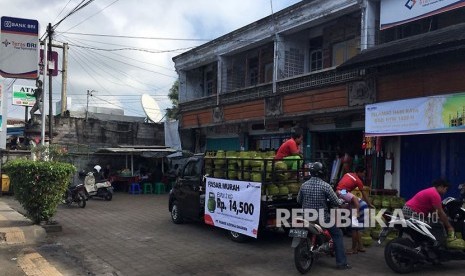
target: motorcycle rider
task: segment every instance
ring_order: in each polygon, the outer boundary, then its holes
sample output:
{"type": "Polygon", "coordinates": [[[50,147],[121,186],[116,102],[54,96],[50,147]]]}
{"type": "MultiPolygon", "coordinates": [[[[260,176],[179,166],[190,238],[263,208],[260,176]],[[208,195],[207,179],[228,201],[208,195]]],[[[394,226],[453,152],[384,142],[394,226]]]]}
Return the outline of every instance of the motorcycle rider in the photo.
{"type": "Polygon", "coordinates": [[[93,174],[95,179],[95,183],[99,183],[103,181],[104,179],[104,178],[101,173],[101,166],[97,165],[95,165],[93,169],[93,174]]]}
{"type": "MultiPolygon", "coordinates": [[[[328,203],[335,206],[339,206],[343,204],[343,200],[339,199],[330,185],[322,179],[326,174],[326,170],[323,164],[319,162],[315,162],[310,165],[309,170],[312,177],[309,180],[302,184],[297,197],[297,202],[301,204],[303,209],[324,210],[324,221],[329,223],[330,217],[328,203]]],[[[336,259],[336,265],[337,269],[351,269],[351,266],[347,262],[343,241],[343,233],[335,224],[327,229],[332,237],[334,243],[336,259]]]]}
{"type": "Polygon", "coordinates": [[[454,236],[454,227],[451,225],[447,216],[443,209],[442,205],[441,196],[447,192],[449,186],[448,182],[442,179],[437,179],[432,182],[432,187],[422,190],[404,204],[402,211],[405,216],[423,220],[429,216],[437,213],[441,222],[444,223],[439,228],[433,227],[433,231],[435,229],[439,230],[431,232],[443,246],[446,240],[445,239],[444,226],[450,235],[454,236]]]}

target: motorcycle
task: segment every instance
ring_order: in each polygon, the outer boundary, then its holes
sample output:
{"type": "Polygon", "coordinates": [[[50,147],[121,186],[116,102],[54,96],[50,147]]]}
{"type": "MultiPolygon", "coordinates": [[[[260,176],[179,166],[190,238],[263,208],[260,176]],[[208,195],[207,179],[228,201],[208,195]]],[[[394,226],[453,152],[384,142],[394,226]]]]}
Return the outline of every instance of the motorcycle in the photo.
{"type": "MultiPolygon", "coordinates": [[[[415,218],[405,218],[395,217],[388,214],[385,216],[393,227],[386,227],[380,234],[378,242],[380,244],[385,240],[389,233],[395,229],[398,231],[397,237],[386,244],[384,253],[385,261],[389,268],[397,273],[409,273],[413,271],[416,266],[429,263],[436,264],[452,260],[465,260],[465,250],[461,249],[449,248],[446,242],[444,234],[445,234],[443,225],[438,223],[434,224],[429,224],[415,218]]],[[[442,203],[445,211],[451,221],[456,233],[464,233],[465,219],[465,209],[462,205],[464,200],[458,200],[454,198],[445,198],[442,203]]]]}
{"type": "Polygon", "coordinates": [[[75,186],[69,186],[67,190],[64,195],[64,198],[63,203],[64,203],[69,207],[71,207],[72,203],[77,203],[79,207],[84,208],[86,207],[86,192],[83,184],[79,184],[75,186]]]}
{"type": "Polygon", "coordinates": [[[299,218],[295,221],[305,227],[297,227],[289,229],[289,237],[293,238],[291,247],[294,248],[294,261],[296,268],[301,274],[305,274],[312,268],[314,261],[322,255],[334,256],[335,253],[333,241],[328,230],[324,229],[316,223],[307,221],[299,218]]]}
{"type": "MultiPolygon", "coordinates": [[[[113,188],[110,181],[106,180],[96,183],[96,181],[93,172],[88,172],[85,176],[84,180],[84,184],[86,192],[86,199],[94,197],[99,197],[104,199],[108,201],[112,201],[113,192],[113,188]]],[[[85,173],[81,171],[80,176],[81,176],[85,173]]]]}
{"type": "Polygon", "coordinates": [[[460,198],[458,199],[451,197],[445,198],[442,203],[443,204],[443,208],[446,214],[450,218],[450,222],[454,228],[456,233],[461,233],[462,238],[465,238],[465,184],[459,184],[460,194],[460,198]]]}

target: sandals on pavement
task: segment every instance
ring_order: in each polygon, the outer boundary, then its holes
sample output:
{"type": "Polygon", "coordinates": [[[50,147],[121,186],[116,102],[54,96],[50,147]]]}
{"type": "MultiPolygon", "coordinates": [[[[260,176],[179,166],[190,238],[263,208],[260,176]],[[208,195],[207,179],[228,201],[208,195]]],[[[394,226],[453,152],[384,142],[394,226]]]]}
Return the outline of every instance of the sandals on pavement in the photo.
{"type": "Polygon", "coordinates": [[[350,249],[352,250],[346,250],[346,254],[349,255],[357,254],[358,252],[358,250],[354,249],[350,249]]]}
{"type": "Polygon", "coordinates": [[[366,249],[364,248],[359,248],[358,251],[359,252],[365,253],[366,251],[366,249]]]}

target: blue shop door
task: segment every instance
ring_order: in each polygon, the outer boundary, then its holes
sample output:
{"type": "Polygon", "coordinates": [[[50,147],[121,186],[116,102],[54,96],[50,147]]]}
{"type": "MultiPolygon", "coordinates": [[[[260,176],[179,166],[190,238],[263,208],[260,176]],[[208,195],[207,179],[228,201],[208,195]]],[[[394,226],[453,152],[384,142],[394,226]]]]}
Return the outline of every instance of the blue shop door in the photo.
{"type": "Polygon", "coordinates": [[[206,143],[206,150],[209,151],[225,150],[226,151],[239,151],[240,149],[240,142],[238,137],[234,137],[236,138],[207,138],[206,143]]]}
{"type": "Polygon", "coordinates": [[[460,167],[460,164],[465,164],[465,147],[461,146],[462,142],[465,138],[465,134],[456,133],[454,134],[438,134],[407,136],[403,136],[401,144],[401,163],[400,186],[400,195],[405,198],[409,199],[421,190],[430,187],[433,180],[439,178],[443,178],[449,181],[451,187],[446,196],[459,196],[457,186],[461,183],[465,183],[465,166],[460,167]]]}

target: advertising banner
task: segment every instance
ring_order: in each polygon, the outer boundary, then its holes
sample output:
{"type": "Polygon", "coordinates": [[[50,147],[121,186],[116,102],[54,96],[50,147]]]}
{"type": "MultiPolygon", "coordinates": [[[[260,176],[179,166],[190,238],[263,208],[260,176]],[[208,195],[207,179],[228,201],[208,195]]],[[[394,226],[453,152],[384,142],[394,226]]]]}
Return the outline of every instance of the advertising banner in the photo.
{"type": "MultiPolygon", "coordinates": [[[[39,55],[41,64],[48,64],[47,69],[47,77],[49,74],[51,70],[52,76],[57,76],[58,74],[58,53],[55,51],[47,52],[47,60],[50,62],[45,63],[43,59],[44,59],[44,50],[42,49],[40,49],[39,55]]],[[[43,75],[43,69],[44,68],[40,67],[40,75],[43,75]]]]}
{"type": "Polygon", "coordinates": [[[461,132],[465,132],[465,93],[460,93],[456,94],[452,94],[418,98],[366,105],[365,116],[365,136],[383,136],[438,133],[461,132]]]}
{"type": "Polygon", "coordinates": [[[35,91],[38,87],[36,87],[16,85],[13,86],[12,103],[14,105],[26,106],[33,107],[36,101],[36,97],[34,95],[35,91]]]}
{"type": "Polygon", "coordinates": [[[38,37],[39,25],[37,20],[24,19],[2,16],[1,18],[0,49],[0,73],[4,78],[34,79],[38,77],[39,59],[39,41],[38,37]]]}
{"type": "Polygon", "coordinates": [[[256,238],[257,234],[260,214],[261,183],[255,182],[239,181],[214,178],[206,178],[205,208],[205,213],[204,217],[205,223],[256,238]]]}
{"type": "Polygon", "coordinates": [[[437,14],[459,8],[465,6],[465,0],[381,0],[380,29],[382,30],[416,20],[437,14]]]}

